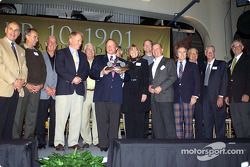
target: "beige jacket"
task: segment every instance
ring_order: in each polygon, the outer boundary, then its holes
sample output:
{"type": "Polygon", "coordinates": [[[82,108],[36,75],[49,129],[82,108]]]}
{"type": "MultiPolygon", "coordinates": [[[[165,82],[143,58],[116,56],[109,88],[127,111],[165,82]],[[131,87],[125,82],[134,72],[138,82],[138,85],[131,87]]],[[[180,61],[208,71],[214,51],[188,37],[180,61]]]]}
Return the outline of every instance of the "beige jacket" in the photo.
{"type": "MultiPolygon", "coordinates": [[[[16,49],[18,57],[18,63],[17,61],[14,53],[11,47],[11,45],[7,38],[6,37],[1,39],[0,40],[0,96],[3,97],[10,97],[13,95],[14,89],[13,82],[17,79],[24,79],[26,82],[27,78],[28,70],[26,65],[25,52],[23,48],[22,48],[18,45],[16,45],[16,49]]],[[[22,89],[19,94],[19,95],[23,97],[24,95],[23,89],[22,89]]]]}

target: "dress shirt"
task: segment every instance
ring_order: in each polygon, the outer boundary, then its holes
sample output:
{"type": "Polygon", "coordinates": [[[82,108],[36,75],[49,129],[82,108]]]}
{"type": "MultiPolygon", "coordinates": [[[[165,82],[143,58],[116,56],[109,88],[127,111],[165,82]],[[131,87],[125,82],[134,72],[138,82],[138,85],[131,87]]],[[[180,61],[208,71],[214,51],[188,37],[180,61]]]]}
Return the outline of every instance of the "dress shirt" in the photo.
{"type": "Polygon", "coordinates": [[[154,61],[152,68],[152,73],[153,79],[154,79],[157,68],[160,62],[163,57],[163,54],[162,56],[155,58],[154,61]]]}
{"type": "MultiPolygon", "coordinates": [[[[94,80],[89,77],[87,79],[87,90],[94,90],[95,86],[95,80],[94,80]]],[[[93,60],[88,60],[90,66],[91,68],[92,64],[93,60]]]]}
{"type": "Polygon", "coordinates": [[[211,70],[211,69],[215,60],[215,57],[212,61],[208,62],[207,63],[206,70],[208,68],[208,64],[210,64],[210,72],[211,70]]]}
{"type": "MultiPolygon", "coordinates": [[[[236,65],[238,61],[243,53],[242,51],[240,54],[234,57],[235,59],[236,57],[236,65]]],[[[232,67],[232,65],[231,64],[230,70],[233,70],[231,69],[232,67]]]]}
{"type": "Polygon", "coordinates": [[[70,47],[69,48],[71,53],[75,64],[76,71],[78,70],[79,64],[79,60],[80,62],[78,52],[77,50],[70,47]]]}
{"type": "Polygon", "coordinates": [[[113,61],[116,60],[116,55],[115,54],[111,55],[112,54],[107,54],[109,61],[113,61]],[[111,59],[112,56],[112,60],[111,59]]]}
{"type": "Polygon", "coordinates": [[[182,61],[179,61],[178,59],[177,66],[177,74],[179,77],[179,75],[180,62],[182,62],[183,67],[182,71],[183,69],[183,73],[185,68],[186,63],[186,59],[182,61]]]}

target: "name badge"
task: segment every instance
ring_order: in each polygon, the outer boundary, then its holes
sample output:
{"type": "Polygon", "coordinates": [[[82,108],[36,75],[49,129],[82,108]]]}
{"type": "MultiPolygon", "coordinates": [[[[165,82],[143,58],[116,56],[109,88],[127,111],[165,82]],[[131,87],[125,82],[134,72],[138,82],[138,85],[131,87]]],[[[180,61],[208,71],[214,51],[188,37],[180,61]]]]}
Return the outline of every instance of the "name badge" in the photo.
{"type": "Polygon", "coordinates": [[[162,70],[166,68],[165,65],[162,65],[160,68],[160,70],[162,70]]]}
{"type": "Polygon", "coordinates": [[[35,56],[39,56],[38,52],[33,52],[35,56]]]}
{"type": "Polygon", "coordinates": [[[142,63],[138,62],[137,61],[136,66],[141,66],[141,64],[142,63]]]}
{"type": "Polygon", "coordinates": [[[212,66],[212,70],[217,70],[217,66],[214,66],[213,68],[212,66]]]}

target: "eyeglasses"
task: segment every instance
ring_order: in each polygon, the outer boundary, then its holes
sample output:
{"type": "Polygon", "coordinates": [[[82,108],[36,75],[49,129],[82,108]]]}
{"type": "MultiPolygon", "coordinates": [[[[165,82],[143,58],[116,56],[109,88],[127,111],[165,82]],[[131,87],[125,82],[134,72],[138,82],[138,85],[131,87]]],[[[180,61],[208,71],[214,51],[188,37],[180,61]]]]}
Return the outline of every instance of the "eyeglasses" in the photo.
{"type": "Polygon", "coordinates": [[[231,48],[233,49],[238,48],[243,46],[239,44],[235,44],[237,45],[232,45],[231,48]]]}

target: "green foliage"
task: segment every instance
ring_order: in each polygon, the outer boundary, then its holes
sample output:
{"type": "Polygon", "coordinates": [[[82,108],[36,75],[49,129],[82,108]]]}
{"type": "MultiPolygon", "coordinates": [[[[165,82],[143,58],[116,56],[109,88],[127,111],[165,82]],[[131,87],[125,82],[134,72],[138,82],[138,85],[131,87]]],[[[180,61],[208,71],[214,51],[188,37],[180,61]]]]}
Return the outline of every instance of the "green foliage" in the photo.
{"type": "Polygon", "coordinates": [[[77,152],[77,150],[76,150],[72,153],[62,155],[57,153],[54,153],[46,158],[40,159],[39,162],[41,165],[41,167],[105,167],[103,163],[102,164],[103,158],[104,157],[96,156],[96,157],[92,155],[90,151],[81,152],[77,152]]]}

